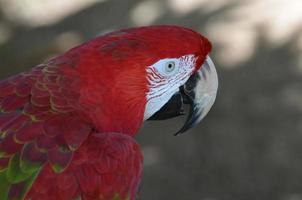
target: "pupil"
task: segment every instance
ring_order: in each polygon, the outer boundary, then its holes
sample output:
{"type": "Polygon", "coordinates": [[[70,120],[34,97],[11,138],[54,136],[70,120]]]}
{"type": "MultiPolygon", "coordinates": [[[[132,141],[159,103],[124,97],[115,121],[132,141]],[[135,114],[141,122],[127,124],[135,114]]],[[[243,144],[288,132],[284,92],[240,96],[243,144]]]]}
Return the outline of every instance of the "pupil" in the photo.
{"type": "Polygon", "coordinates": [[[172,64],[168,64],[168,68],[172,69],[171,68],[173,67],[172,64]]]}

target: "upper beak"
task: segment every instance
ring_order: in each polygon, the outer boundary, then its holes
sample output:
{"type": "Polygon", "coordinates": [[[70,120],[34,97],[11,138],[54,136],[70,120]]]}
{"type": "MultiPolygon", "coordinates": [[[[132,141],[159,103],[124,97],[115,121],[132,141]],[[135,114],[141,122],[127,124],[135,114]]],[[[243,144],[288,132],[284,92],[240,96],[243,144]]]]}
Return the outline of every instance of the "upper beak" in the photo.
{"type": "Polygon", "coordinates": [[[216,70],[214,64],[209,56],[208,56],[205,61],[200,70],[193,74],[185,84],[185,85],[180,88],[181,92],[186,100],[190,107],[188,117],[184,125],[175,135],[183,133],[189,129],[197,125],[207,114],[211,108],[215,101],[218,87],[218,79],[216,70]]]}
{"type": "Polygon", "coordinates": [[[175,93],[173,97],[156,113],[149,119],[153,120],[157,120],[166,119],[178,116],[184,114],[183,104],[189,104],[189,113],[186,121],[182,128],[178,131],[175,135],[181,134],[193,127],[197,125],[207,114],[214,103],[216,97],[218,86],[218,79],[217,74],[214,63],[212,61],[209,56],[208,56],[200,69],[192,75],[184,85],[180,87],[180,92],[175,93]]]}

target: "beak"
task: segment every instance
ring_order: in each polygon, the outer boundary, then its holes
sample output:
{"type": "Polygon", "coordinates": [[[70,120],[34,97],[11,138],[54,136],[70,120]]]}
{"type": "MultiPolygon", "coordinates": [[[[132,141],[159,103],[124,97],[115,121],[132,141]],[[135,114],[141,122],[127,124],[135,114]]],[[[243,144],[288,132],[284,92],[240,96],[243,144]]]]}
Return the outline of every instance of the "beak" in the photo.
{"type": "Polygon", "coordinates": [[[212,61],[209,56],[208,56],[200,69],[192,75],[184,85],[180,87],[179,92],[175,93],[169,101],[157,112],[149,120],[160,120],[167,119],[186,114],[184,112],[183,104],[189,104],[189,113],[186,121],[182,128],[178,131],[175,135],[181,134],[193,127],[197,125],[207,114],[214,103],[216,97],[218,86],[218,79],[217,74],[214,63],[212,61]]]}
{"type": "Polygon", "coordinates": [[[163,120],[172,118],[186,114],[185,113],[183,104],[183,100],[182,93],[180,92],[176,92],[166,104],[158,111],[152,116],[147,120],[163,120]]]}

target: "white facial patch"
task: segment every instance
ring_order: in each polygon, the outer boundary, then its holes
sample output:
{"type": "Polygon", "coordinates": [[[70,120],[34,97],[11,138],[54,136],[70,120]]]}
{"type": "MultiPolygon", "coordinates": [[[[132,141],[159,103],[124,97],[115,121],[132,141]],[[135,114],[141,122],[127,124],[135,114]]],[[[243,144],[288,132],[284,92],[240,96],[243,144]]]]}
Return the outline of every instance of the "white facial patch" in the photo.
{"type": "Polygon", "coordinates": [[[152,65],[147,68],[147,77],[149,90],[146,95],[147,101],[146,107],[144,115],[144,120],[146,120],[163,107],[176,92],[179,91],[179,87],[184,84],[188,80],[195,68],[196,57],[194,55],[190,54],[177,58],[172,58],[162,59],[158,61],[152,65]]]}

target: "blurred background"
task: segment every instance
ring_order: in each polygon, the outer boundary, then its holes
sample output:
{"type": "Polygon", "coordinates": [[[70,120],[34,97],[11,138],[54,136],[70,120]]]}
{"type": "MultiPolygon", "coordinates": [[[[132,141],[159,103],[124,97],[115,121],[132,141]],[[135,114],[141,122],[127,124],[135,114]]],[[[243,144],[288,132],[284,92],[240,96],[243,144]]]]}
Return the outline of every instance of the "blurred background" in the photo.
{"type": "Polygon", "coordinates": [[[181,127],[185,118],[159,122],[146,122],[137,138],[142,145],[145,157],[145,168],[141,191],[142,200],[302,200],[302,0],[296,0],[136,0],[0,0],[0,79],[25,70],[78,44],[103,33],[126,27],[157,24],[175,24],[193,28],[206,36],[212,41],[214,49],[211,56],[216,64],[220,80],[220,86],[216,104],[203,122],[187,134],[175,138],[172,134],[181,127]]]}

